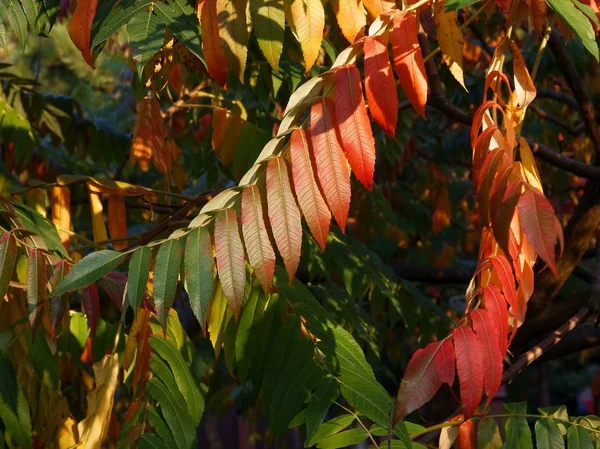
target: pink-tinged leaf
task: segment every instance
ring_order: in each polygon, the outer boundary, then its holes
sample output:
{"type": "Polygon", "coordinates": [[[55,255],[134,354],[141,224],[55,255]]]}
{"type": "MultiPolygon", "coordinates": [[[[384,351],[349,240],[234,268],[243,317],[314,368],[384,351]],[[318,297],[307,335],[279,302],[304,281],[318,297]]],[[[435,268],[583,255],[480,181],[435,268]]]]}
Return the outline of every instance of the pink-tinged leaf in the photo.
{"type": "Polygon", "coordinates": [[[89,286],[82,288],[81,293],[82,302],[84,311],[88,320],[88,324],[91,334],[91,339],[94,340],[96,336],[96,332],[99,321],[100,309],[98,292],[96,284],[90,284],[89,286]]]}
{"type": "Polygon", "coordinates": [[[455,360],[453,343],[451,339],[445,339],[440,348],[436,353],[434,357],[434,366],[437,374],[440,381],[447,384],[451,387],[453,386],[455,375],[455,360]]]}
{"type": "Polygon", "coordinates": [[[364,64],[365,90],[370,112],[373,119],[381,128],[385,133],[394,139],[397,124],[398,114],[398,101],[396,85],[393,75],[387,47],[381,36],[366,37],[363,45],[364,55],[364,64]]]}
{"type": "Polygon", "coordinates": [[[330,225],[331,215],[319,189],[315,178],[311,158],[311,153],[310,142],[304,129],[297,129],[292,132],[290,140],[290,156],[293,182],[296,195],[302,213],[315,239],[324,252],[326,244],[330,225]]]}
{"type": "Polygon", "coordinates": [[[105,291],[113,302],[118,307],[119,311],[122,311],[123,303],[124,301],[125,287],[127,283],[127,276],[118,272],[114,271],[109,273],[101,279],[102,285],[105,291]]]}
{"type": "Polygon", "coordinates": [[[496,285],[490,285],[483,288],[483,303],[484,307],[489,313],[490,318],[493,322],[495,327],[498,331],[498,346],[502,355],[506,354],[508,347],[508,310],[506,300],[496,285]]]}
{"type": "MultiPolygon", "coordinates": [[[[50,339],[54,342],[58,326],[65,316],[68,308],[68,301],[65,296],[53,297],[50,292],[51,299],[50,300],[50,320],[51,328],[50,339]]],[[[53,290],[69,271],[69,263],[65,260],[59,260],[54,267],[52,275],[49,281],[51,291],[53,290]]]]}
{"type": "Polygon", "coordinates": [[[250,185],[244,191],[242,195],[242,217],[241,215],[243,237],[250,264],[254,270],[254,272],[266,292],[270,291],[270,287],[274,272],[275,266],[275,254],[270,242],[265,225],[259,189],[256,185],[250,185]]]}
{"type": "Polygon", "coordinates": [[[0,238],[0,301],[2,301],[9,286],[11,277],[12,277],[17,258],[17,248],[16,239],[12,233],[4,232],[0,238]]]}
{"type": "Polygon", "coordinates": [[[551,271],[558,276],[555,258],[555,243],[557,238],[562,242],[562,229],[556,225],[557,221],[553,208],[543,194],[525,184],[526,189],[522,192],[517,205],[521,226],[530,244],[542,260],[547,263],[551,271]]]}
{"type": "Polygon", "coordinates": [[[511,40],[510,43],[511,49],[513,56],[513,66],[515,90],[518,99],[519,105],[522,108],[528,106],[534,99],[537,92],[528,70],[526,63],[517,45],[511,40]]]}
{"type": "Polygon", "coordinates": [[[347,162],[337,137],[335,117],[335,107],[332,99],[325,97],[314,102],[311,107],[311,119],[310,130],[312,146],[317,172],[317,177],[326,200],[333,215],[341,229],[345,233],[345,227],[350,204],[351,190],[347,162]]]}
{"type": "Polygon", "coordinates": [[[355,65],[340,68],[335,74],[336,112],[337,123],[339,127],[342,146],[352,170],[359,181],[371,192],[375,165],[375,146],[371,127],[364,102],[359,70],[355,65]]]}
{"type": "Polygon", "coordinates": [[[507,258],[501,255],[495,255],[491,260],[493,272],[492,280],[502,291],[506,300],[513,309],[513,315],[518,317],[518,308],[516,284],[511,265],[507,258]]]}
{"type": "Polygon", "coordinates": [[[398,393],[395,405],[394,422],[401,420],[407,415],[420,407],[432,398],[444,382],[450,381],[450,377],[454,378],[454,355],[449,355],[448,351],[452,346],[451,341],[448,345],[447,341],[432,342],[424,348],[417,350],[407,365],[398,393]],[[452,376],[450,376],[450,368],[444,364],[452,364],[452,376]]]}
{"type": "Polygon", "coordinates": [[[483,389],[483,369],[481,356],[477,337],[470,327],[463,325],[454,329],[453,333],[457,372],[460,384],[461,400],[465,419],[470,418],[475,412],[481,400],[483,389]]]}
{"type": "Polygon", "coordinates": [[[239,315],[243,299],[246,276],[244,251],[239,232],[236,212],[229,208],[219,213],[215,222],[214,234],[216,251],[217,269],[221,283],[223,292],[233,312],[236,319],[239,315]]]}
{"type": "Polygon", "coordinates": [[[499,335],[499,331],[496,327],[495,322],[491,317],[489,311],[482,309],[477,309],[472,312],[471,316],[473,328],[477,337],[484,371],[483,382],[483,387],[487,398],[486,405],[490,403],[500,386],[502,378],[503,368],[502,362],[503,356],[498,345],[499,335]]]}
{"type": "Polygon", "coordinates": [[[492,189],[494,180],[498,173],[502,173],[508,164],[506,160],[504,149],[496,149],[488,153],[482,168],[479,181],[476,185],[478,190],[479,211],[484,225],[489,225],[491,221],[490,214],[490,205],[492,189]]]}
{"type": "Polygon", "coordinates": [[[301,251],[302,236],[301,217],[290,186],[286,161],[281,157],[277,156],[269,160],[266,173],[266,182],[268,209],[269,220],[276,245],[284,261],[290,284],[294,278],[299,262],[301,251]]]}
{"type": "Polygon", "coordinates": [[[510,224],[514,215],[519,195],[520,195],[522,183],[520,181],[509,185],[509,181],[514,172],[513,166],[508,166],[502,174],[502,176],[497,176],[493,183],[492,192],[490,200],[490,218],[494,237],[505,254],[511,254],[509,249],[510,229],[510,224]]]}
{"type": "Polygon", "coordinates": [[[414,12],[404,13],[399,10],[393,20],[393,28],[391,37],[394,62],[396,73],[402,87],[407,97],[419,115],[425,118],[425,108],[427,100],[428,83],[426,75],[424,62],[417,36],[418,28],[417,18],[414,12]]]}
{"type": "Polygon", "coordinates": [[[40,250],[36,249],[30,250],[27,262],[27,299],[29,319],[32,329],[32,338],[35,339],[38,328],[42,321],[46,297],[46,285],[48,281],[45,256],[40,250]]]}

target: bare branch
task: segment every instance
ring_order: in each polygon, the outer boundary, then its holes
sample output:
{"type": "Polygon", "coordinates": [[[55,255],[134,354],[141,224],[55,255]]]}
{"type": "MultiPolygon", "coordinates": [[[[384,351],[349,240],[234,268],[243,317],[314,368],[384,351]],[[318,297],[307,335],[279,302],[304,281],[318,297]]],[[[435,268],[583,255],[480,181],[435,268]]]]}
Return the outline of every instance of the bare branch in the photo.
{"type": "Polygon", "coordinates": [[[528,109],[532,111],[542,118],[557,125],[561,127],[570,133],[570,134],[577,135],[585,131],[585,125],[582,121],[576,125],[572,125],[557,117],[547,112],[535,104],[528,105],[528,109]]]}
{"type": "Polygon", "coordinates": [[[530,138],[526,138],[535,156],[536,156],[548,163],[569,172],[581,177],[597,181],[600,181],[600,167],[590,165],[562,155],[548,147],[530,138]]]}

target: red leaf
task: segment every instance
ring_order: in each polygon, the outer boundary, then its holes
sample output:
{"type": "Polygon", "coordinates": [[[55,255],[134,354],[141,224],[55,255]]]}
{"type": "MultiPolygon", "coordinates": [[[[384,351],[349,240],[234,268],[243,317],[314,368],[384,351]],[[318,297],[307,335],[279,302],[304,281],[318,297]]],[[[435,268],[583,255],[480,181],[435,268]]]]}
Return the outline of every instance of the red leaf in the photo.
{"type": "Polygon", "coordinates": [[[492,277],[492,281],[497,284],[502,291],[507,301],[513,308],[513,315],[518,316],[517,294],[515,281],[511,265],[507,258],[501,255],[495,255],[491,260],[493,270],[497,278],[492,277]]]}
{"type": "Polygon", "coordinates": [[[522,188],[522,183],[521,181],[508,185],[509,181],[514,171],[514,167],[510,166],[504,172],[501,177],[497,177],[492,188],[492,194],[490,200],[490,218],[494,237],[503,251],[512,258],[510,251],[510,227],[522,188]]]}
{"type": "Polygon", "coordinates": [[[387,46],[380,35],[374,37],[367,37],[364,42],[364,65],[365,87],[366,95],[371,115],[376,123],[381,127],[383,131],[391,137],[395,139],[395,132],[397,124],[398,112],[398,102],[396,85],[393,76],[387,46]]]}
{"type": "Polygon", "coordinates": [[[546,262],[553,273],[558,276],[555,258],[555,243],[557,238],[562,242],[562,230],[555,215],[552,207],[542,193],[535,189],[525,185],[526,189],[522,192],[517,205],[521,226],[530,244],[542,260],[546,262]]]}
{"type": "Polygon", "coordinates": [[[102,278],[102,285],[104,289],[108,295],[118,308],[122,312],[123,301],[124,297],[125,287],[127,283],[127,276],[118,272],[114,271],[109,273],[102,278]]]}
{"type": "Polygon", "coordinates": [[[335,81],[336,105],[336,116],[340,132],[342,146],[352,170],[359,181],[371,192],[375,165],[375,147],[371,127],[364,102],[359,72],[356,66],[352,65],[340,69],[336,72],[335,81]]]}
{"type": "Polygon", "coordinates": [[[202,32],[202,49],[205,59],[208,73],[225,89],[228,75],[228,65],[225,53],[222,47],[222,41],[219,36],[216,4],[216,0],[197,0],[197,14],[200,21],[202,32]]]}
{"type": "Polygon", "coordinates": [[[27,299],[29,319],[32,329],[32,338],[35,339],[38,328],[42,321],[46,299],[47,272],[45,255],[39,249],[31,249],[27,261],[27,299]]]}
{"type": "Polygon", "coordinates": [[[333,215],[341,229],[345,233],[345,227],[350,204],[351,191],[347,163],[336,134],[335,107],[332,99],[325,97],[313,102],[311,109],[311,139],[317,171],[317,176],[326,200],[333,215]]]}
{"type": "Polygon", "coordinates": [[[292,174],[294,188],[299,205],[303,215],[315,239],[323,251],[325,248],[330,225],[330,213],[319,189],[314,176],[311,158],[311,152],[310,143],[304,129],[297,129],[292,132],[290,143],[290,154],[292,174]]]}
{"type": "Polygon", "coordinates": [[[425,108],[427,100],[427,94],[428,88],[424,62],[417,36],[418,26],[416,15],[412,12],[406,13],[398,11],[393,20],[394,26],[391,37],[394,62],[396,73],[402,87],[407,97],[419,115],[425,118],[425,108]]]}
{"type": "Polygon", "coordinates": [[[457,371],[460,384],[461,401],[463,408],[465,419],[467,419],[473,415],[477,408],[480,402],[483,390],[483,369],[481,356],[477,338],[475,334],[470,327],[464,325],[454,329],[453,333],[457,371]]]}
{"type": "Polygon", "coordinates": [[[459,426],[458,441],[459,441],[458,446],[461,449],[477,449],[477,434],[476,427],[474,422],[469,420],[464,422],[459,426]]]}
{"type": "Polygon", "coordinates": [[[499,341],[499,330],[496,326],[488,311],[483,309],[477,309],[472,312],[471,316],[473,328],[477,337],[482,362],[485,372],[483,378],[483,386],[487,399],[486,404],[490,403],[500,386],[502,378],[503,368],[502,362],[503,356],[498,345],[499,341]]]}
{"type": "Polygon", "coordinates": [[[266,229],[264,220],[259,188],[255,185],[250,185],[244,191],[242,195],[242,217],[241,215],[243,237],[250,264],[254,270],[254,273],[261,283],[265,292],[270,291],[270,287],[274,272],[275,264],[275,254],[270,242],[266,229]]]}
{"type": "Polygon", "coordinates": [[[98,4],[98,0],[78,0],[76,8],[68,24],[68,31],[72,41],[79,50],[87,63],[93,68],[94,63],[90,48],[91,40],[91,28],[98,4]]]}
{"type": "Polygon", "coordinates": [[[234,313],[236,320],[239,315],[243,299],[246,275],[244,251],[239,233],[236,213],[231,208],[227,208],[218,215],[215,222],[214,233],[218,274],[221,281],[223,292],[228,301],[229,305],[234,313]]]}
{"type": "Polygon", "coordinates": [[[501,149],[496,149],[489,152],[486,157],[480,173],[480,177],[476,184],[478,191],[479,210],[483,224],[488,226],[491,221],[490,216],[490,201],[494,179],[498,173],[503,171],[507,164],[505,156],[506,154],[505,150],[501,149]]]}
{"type": "Polygon", "coordinates": [[[507,304],[504,297],[496,285],[490,285],[483,288],[483,303],[484,307],[489,313],[490,318],[494,324],[494,328],[498,329],[498,343],[501,354],[504,355],[508,348],[508,311],[507,304]]]}
{"type": "Polygon", "coordinates": [[[444,382],[452,384],[454,377],[454,355],[452,351],[452,343],[448,340],[431,343],[424,348],[417,350],[407,365],[398,393],[395,405],[394,422],[402,419],[407,415],[420,407],[432,398],[444,382]]]}
{"type": "Polygon", "coordinates": [[[98,292],[96,284],[90,284],[89,286],[82,288],[81,293],[83,308],[88,320],[88,326],[91,332],[91,339],[95,340],[97,326],[98,326],[100,310],[98,292]]]}
{"type": "Polygon", "coordinates": [[[302,231],[300,213],[294,199],[290,186],[286,161],[281,157],[277,156],[268,161],[266,176],[266,183],[269,219],[275,242],[285,264],[290,283],[294,278],[300,258],[302,238],[302,231]]]}

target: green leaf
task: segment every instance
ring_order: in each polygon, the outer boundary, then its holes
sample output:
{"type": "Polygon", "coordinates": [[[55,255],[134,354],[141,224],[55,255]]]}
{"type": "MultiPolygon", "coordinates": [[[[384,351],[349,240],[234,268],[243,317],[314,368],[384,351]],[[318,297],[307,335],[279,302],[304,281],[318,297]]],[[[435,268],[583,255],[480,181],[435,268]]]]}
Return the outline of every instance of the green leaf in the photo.
{"type": "Polygon", "coordinates": [[[48,250],[57,252],[64,258],[69,258],[69,254],[64,247],[54,224],[34,210],[23,204],[17,202],[13,202],[14,210],[18,217],[22,220],[24,227],[31,231],[40,235],[48,250]]]}
{"type": "Polygon", "coordinates": [[[151,397],[159,402],[165,420],[171,430],[177,445],[178,449],[190,449],[196,446],[196,430],[186,409],[184,401],[180,398],[181,394],[169,390],[162,381],[157,378],[151,378],[147,384],[147,390],[151,397]]]}
{"type": "Polygon", "coordinates": [[[47,32],[50,32],[55,22],[57,17],[60,10],[60,0],[44,0],[44,6],[48,20],[48,28],[47,32]]]}
{"type": "Polygon", "coordinates": [[[33,333],[33,338],[35,338],[36,333],[43,317],[46,299],[47,272],[45,255],[39,250],[35,249],[30,251],[27,261],[27,300],[29,320],[33,333]]]}
{"type": "Polygon", "coordinates": [[[173,393],[175,399],[179,402],[183,403],[184,399],[180,392],[172,372],[167,365],[161,358],[156,356],[152,356],[149,361],[149,365],[153,375],[162,381],[165,385],[168,390],[173,393]]]}
{"type": "Polygon", "coordinates": [[[517,402],[513,403],[507,403],[503,404],[503,408],[506,413],[510,414],[519,415],[523,415],[527,413],[527,402],[517,402]]]}
{"type": "Polygon", "coordinates": [[[200,31],[199,22],[192,7],[182,1],[171,1],[170,5],[165,3],[159,2],[154,3],[154,11],[163,24],[167,26],[173,33],[177,39],[181,42],[206,65],[202,53],[200,43],[200,31]]]}
{"type": "Polygon", "coordinates": [[[506,443],[506,447],[513,449],[533,449],[533,443],[530,429],[526,419],[521,417],[511,416],[505,421],[506,443]]]}
{"type": "MultiPolygon", "coordinates": [[[[121,1],[111,9],[105,20],[98,25],[96,30],[92,30],[92,34],[93,38],[91,48],[95,48],[109,39],[114,34],[134,17],[138,12],[143,10],[153,4],[153,0],[144,0],[140,1],[132,0],[127,1],[121,1]]],[[[100,2],[101,6],[104,2],[100,2]]]]}
{"type": "Polygon", "coordinates": [[[337,380],[333,377],[329,376],[318,385],[314,393],[314,396],[306,410],[306,439],[310,440],[324,420],[330,407],[339,396],[339,388],[337,380]]]}
{"type": "Polygon", "coordinates": [[[137,441],[138,447],[141,449],[167,449],[173,446],[168,446],[164,441],[154,434],[150,434],[146,433],[140,437],[137,441]]]}
{"type": "Polygon", "coordinates": [[[22,52],[24,52],[26,46],[28,34],[28,29],[27,20],[23,10],[18,0],[2,0],[6,7],[8,21],[16,35],[21,47],[22,52]]]}
{"type": "Polygon", "coordinates": [[[154,300],[154,304],[156,308],[158,317],[162,325],[165,326],[167,317],[165,314],[171,306],[175,296],[180,268],[183,248],[181,239],[170,239],[161,245],[157,254],[154,267],[154,288],[153,292],[154,300]]]}
{"type": "Polygon", "coordinates": [[[600,23],[597,17],[592,9],[589,5],[582,3],[577,0],[571,0],[574,5],[582,12],[587,16],[589,20],[593,22],[597,27],[600,27],[600,23]]]}
{"type": "Polygon", "coordinates": [[[448,11],[456,11],[463,8],[468,7],[474,4],[479,3],[480,0],[447,0],[444,2],[444,6],[447,12],[448,11]]]}
{"type": "Polygon", "coordinates": [[[595,449],[593,444],[588,430],[580,426],[571,425],[567,431],[567,444],[569,449],[595,449]]]}
{"type": "Polygon", "coordinates": [[[167,447],[171,448],[176,446],[176,444],[172,434],[169,428],[157,411],[156,408],[151,406],[147,410],[147,420],[150,424],[156,431],[160,438],[166,443],[167,447]]]}
{"type": "Polygon", "coordinates": [[[258,349],[253,337],[261,326],[263,326],[263,317],[267,300],[259,285],[255,282],[251,284],[251,290],[242,310],[236,335],[235,348],[238,370],[242,383],[246,381],[251,364],[254,363],[254,352],[258,349]]]}
{"type": "Polygon", "coordinates": [[[57,359],[52,352],[45,338],[37,338],[33,339],[31,336],[32,330],[28,328],[26,331],[26,338],[29,355],[35,372],[43,384],[50,386],[54,388],[58,389],[60,385],[59,374],[59,368],[57,363],[57,359]]]}
{"type": "Polygon", "coordinates": [[[87,318],[82,314],[78,312],[74,312],[70,318],[69,326],[68,343],[69,351],[74,361],[80,360],[82,354],[87,340],[88,330],[87,318]]]}
{"type": "Polygon", "coordinates": [[[336,434],[344,429],[354,422],[356,416],[349,414],[343,414],[332,419],[320,425],[319,427],[312,437],[306,442],[305,447],[313,446],[326,438],[336,434]]]}
{"type": "Polygon", "coordinates": [[[331,436],[321,441],[317,446],[318,449],[333,449],[344,448],[356,444],[358,444],[364,441],[368,438],[368,433],[363,429],[353,429],[347,430],[331,436]]]}
{"type": "Polygon", "coordinates": [[[161,48],[163,44],[165,36],[165,28],[157,16],[153,14],[151,10],[145,10],[133,17],[129,22],[127,28],[129,39],[129,45],[133,53],[133,60],[135,61],[139,78],[141,79],[145,65],[161,48]]]}
{"type": "Polygon", "coordinates": [[[148,247],[142,246],[135,251],[132,256],[129,264],[129,268],[127,286],[127,299],[135,314],[137,314],[144,292],[145,292],[152,260],[152,249],[148,247]]]}
{"type": "Polygon", "coordinates": [[[204,400],[193,376],[177,347],[170,341],[154,336],[149,339],[150,345],[155,353],[159,355],[167,362],[173,373],[178,387],[186,401],[192,421],[197,426],[200,422],[204,409],[204,400]]]}
{"type": "Polygon", "coordinates": [[[10,434],[16,443],[26,449],[32,449],[32,435],[30,413],[29,408],[20,385],[17,381],[15,370],[7,357],[0,355],[0,418],[4,424],[7,433],[10,434]]]}
{"type": "MultiPolygon", "coordinates": [[[[0,21],[0,45],[6,54],[9,55],[8,47],[7,44],[5,27],[3,22],[1,18],[0,21]]],[[[0,437],[1,439],[1,434],[0,437]]]]}
{"type": "Polygon", "coordinates": [[[32,30],[37,34],[44,35],[44,31],[46,20],[45,14],[44,7],[40,0],[21,0],[26,16],[28,22],[32,30]]]}
{"type": "Polygon", "coordinates": [[[5,441],[4,436],[1,430],[0,431],[0,449],[5,449],[5,441]]]}
{"type": "Polygon", "coordinates": [[[549,418],[541,418],[536,421],[535,426],[536,445],[537,449],[564,449],[565,445],[563,437],[555,421],[549,418]]]}
{"type": "Polygon", "coordinates": [[[502,446],[502,442],[498,426],[495,420],[491,418],[485,417],[478,422],[477,427],[477,449],[500,449],[502,446]]]}
{"type": "Polygon", "coordinates": [[[73,266],[71,271],[60,281],[53,292],[53,296],[60,296],[66,293],[88,286],[116,268],[125,258],[127,254],[109,250],[101,250],[90,254],[73,266]]]}
{"type": "Polygon", "coordinates": [[[210,233],[206,227],[200,227],[194,229],[188,234],[185,245],[184,272],[185,288],[189,296],[190,305],[195,316],[202,328],[206,333],[206,321],[208,309],[213,290],[214,279],[213,268],[213,254],[210,233]]]}
{"type": "Polygon", "coordinates": [[[584,13],[577,9],[571,0],[546,0],[548,4],[564,21],[581,40],[585,48],[594,56],[597,61],[600,60],[600,56],[598,46],[595,38],[595,34],[591,23],[584,13]]]}
{"type": "Polygon", "coordinates": [[[10,282],[16,262],[17,256],[16,238],[10,233],[4,232],[0,238],[0,298],[4,298],[10,282]]]}
{"type": "Polygon", "coordinates": [[[278,71],[280,57],[282,52],[285,26],[285,18],[282,1],[275,2],[271,0],[250,0],[250,11],[254,32],[260,48],[268,62],[275,71],[278,71]]]}
{"type": "Polygon", "coordinates": [[[561,436],[565,436],[567,432],[567,429],[562,421],[567,422],[569,421],[569,417],[568,412],[566,406],[562,405],[560,406],[556,406],[544,408],[538,408],[538,410],[543,416],[547,416],[555,418],[561,421],[557,421],[559,422],[555,421],[557,425],[561,432],[561,436]]]}

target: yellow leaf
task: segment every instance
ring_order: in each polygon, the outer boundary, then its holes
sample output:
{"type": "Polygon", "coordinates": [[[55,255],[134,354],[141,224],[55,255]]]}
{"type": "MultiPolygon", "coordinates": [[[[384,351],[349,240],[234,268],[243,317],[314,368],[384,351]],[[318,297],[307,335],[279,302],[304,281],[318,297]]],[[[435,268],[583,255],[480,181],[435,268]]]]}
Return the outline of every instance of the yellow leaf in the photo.
{"type": "Polygon", "coordinates": [[[246,65],[248,41],[249,37],[247,17],[248,4],[248,0],[217,0],[217,13],[218,29],[226,56],[233,71],[238,77],[243,84],[244,81],[244,73],[246,65]]]}
{"type": "Polygon", "coordinates": [[[438,36],[438,41],[442,54],[443,61],[449,68],[451,73],[463,88],[467,90],[464,83],[463,64],[463,51],[464,43],[463,34],[457,23],[457,11],[444,11],[443,2],[437,2],[435,10],[435,20],[438,36]]]}
{"type": "Polygon", "coordinates": [[[371,18],[374,19],[382,14],[389,13],[397,8],[394,0],[363,0],[364,5],[371,18]]]}
{"type": "Polygon", "coordinates": [[[232,312],[228,313],[227,300],[222,290],[221,283],[217,281],[209,307],[208,314],[208,329],[211,341],[215,351],[215,358],[218,358],[225,335],[225,332],[228,319],[232,319],[232,312]]]}
{"type": "MultiPolygon", "coordinates": [[[[90,202],[91,218],[92,222],[93,238],[95,243],[108,240],[107,229],[104,220],[102,203],[100,194],[96,192],[92,185],[88,184],[88,190],[90,202]]],[[[106,244],[100,245],[102,248],[106,248],[106,244]]]]}
{"type": "Polygon", "coordinates": [[[66,417],[62,422],[57,433],[57,445],[58,449],[69,449],[73,447],[77,447],[78,441],[79,440],[76,421],[70,417],[66,417]]]}
{"type": "Polygon", "coordinates": [[[137,103],[136,108],[136,116],[130,160],[133,167],[137,161],[143,171],[149,171],[149,161],[153,158],[155,164],[160,172],[162,159],[162,149],[165,137],[165,133],[160,105],[156,99],[147,97],[137,103]]]}
{"type": "Polygon", "coordinates": [[[300,43],[305,63],[305,70],[308,72],[316,60],[320,50],[325,22],[325,18],[323,6],[320,0],[284,0],[284,8],[286,15],[286,19],[290,27],[296,38],[300,43]]]}
{"type": "Polygon", "coordinates": [[[527,180],[532,186],[538,190],[543,193],[543,189],[533,154],[527,142],[523,137],[519,137],[519,147],[521,163],[527,180]]]}
{"type": "Polygon", "coordinates": [[[332,0],[335,14],[339,25],[345,38],[352,44],[355,40],[363,36],[366,24],[366,20],[365,11],[361,0],[332,0]]]}
{"type": "Polygon", "coordinates": [[[52,188],[51,197],[52,221],[57,226],[60,238],[63,245],[68,251],[69,247],[70,235],[67,231],[71,229],[70,202],[70,188],[66,186],[61,186],[57,185],[52,188]]]}

